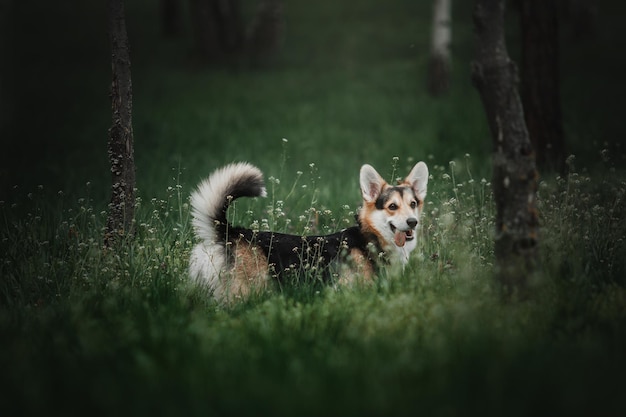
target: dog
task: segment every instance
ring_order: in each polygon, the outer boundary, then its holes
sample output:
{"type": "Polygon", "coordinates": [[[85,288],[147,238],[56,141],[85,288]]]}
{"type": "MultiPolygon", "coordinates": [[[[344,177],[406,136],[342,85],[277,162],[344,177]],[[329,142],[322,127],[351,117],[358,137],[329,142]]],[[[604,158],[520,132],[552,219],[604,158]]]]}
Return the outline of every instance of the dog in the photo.
{"type": "Polygon", "coordinates": [[[266,290],[274,278],[281,284],[291,274],[313,274],[325,281],[332,281],[340,285],[358,282],[371,282],[380,269],[388,265],[405,265],[417,244],[416,235],[426,195],[429,173],[425,162],[418,162],[405,179],[394,186],[387,183],[371,165],[363,165],[360,170],[360,185],[363,202],[356,216],[356,225],[329,235],[302,236],[266,231],[258,231],[231,225],[227,220],[227,210],[232,202],[241,197],[266,197],[266,192],[262,172],[250,163],[240,162],[227,165],[215,171],[194,190],[190,198],[193,231],[199,240],[190,254],[189,275],[193,281],[206,284],[217,300],[227,302],[244,299],[256,292],[266,290]]]}

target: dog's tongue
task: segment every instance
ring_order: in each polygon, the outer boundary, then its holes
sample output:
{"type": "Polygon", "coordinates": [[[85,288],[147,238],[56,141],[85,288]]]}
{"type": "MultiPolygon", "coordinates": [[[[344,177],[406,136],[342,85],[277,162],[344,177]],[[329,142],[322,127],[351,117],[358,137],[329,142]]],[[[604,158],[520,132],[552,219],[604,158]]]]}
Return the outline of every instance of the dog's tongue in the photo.
{"type": "Polygon", "coordinates": [[[396,231],[394,235],[394,240],[395,244],[399,247],[403,247],[405,244],[406,240],[406,236],[405,232],[397,231],[396,231]]]}

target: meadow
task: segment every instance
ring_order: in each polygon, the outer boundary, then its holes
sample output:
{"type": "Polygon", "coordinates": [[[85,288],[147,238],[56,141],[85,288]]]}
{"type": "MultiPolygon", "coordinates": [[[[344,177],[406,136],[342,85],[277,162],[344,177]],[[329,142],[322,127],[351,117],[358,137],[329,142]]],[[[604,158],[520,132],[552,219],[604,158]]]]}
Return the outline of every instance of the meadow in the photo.
{"type": "MultiPolygon", "coordinates": [[[[593,63],[623,47],[613,2],[599,2],[602,19],[594,38],[575,45],[563,27],[562,69],[564,120],[570,153],[568,177],[543,172],[538,189],[541,222],[539,271],[530,278],[532,296],[524,302],[503,302],[493,278],[493,201],[490,185],[490,138],[479,99],[468,78],[473,43],[469,5],[455,5],[452,86],[447,96],[433,100],[426,92],[430,4],[398,0],[381,6],[373,0],[350,5],[324,0],[312,8],[304,2],[288,3],[284,50],[273,67],[259,70],[200,67],[189,58],[189,33],[176,40],[159,40],[157,10],[146,1],[128,2],[128,24],[133,56],[134,124],[137,182],[136,237],[109,251],[102,243],[109,186],[106,143],[111,111],[107,91],[110,77],[103,10],[95,5],[42,5],[41,17],[25,22],[25,29],[45,33],[46,12],[62,20],[60,38],[66,54],[20,55],[19,88],[12,111],[2,119],[11,140],[3,157],[0,208],[0,407],[4,415],[468,415],[623,415],[626,411],[626,225],[624,151],[619,141],[625,132],[619,120],[623,63],[601,66],[593,63]],[[406,173],[420,159],[429,165],[431,176],[418,247],[406,269],[381,275],[373,288],[335,288],[308,281],[289,283],[238,305],[220,306],[203,290],[187,283],[187,261],[193,242],[187,198],[197,182],[223,163],[246,159],[264,171],[269,197],[238,201],[228,214],[235,224],[294,233],[327,233],[352,225],[359,204],[358,169],[369,162],[389,181],[406,173]]],[[[513,57],[519,37],[511,17],[510,46],[513,57]]],[[[22,40],[27,47],[35,42],[36,35],[22,40]]],[[[18,18],[27,13],[15,5],[18,18]]]]}

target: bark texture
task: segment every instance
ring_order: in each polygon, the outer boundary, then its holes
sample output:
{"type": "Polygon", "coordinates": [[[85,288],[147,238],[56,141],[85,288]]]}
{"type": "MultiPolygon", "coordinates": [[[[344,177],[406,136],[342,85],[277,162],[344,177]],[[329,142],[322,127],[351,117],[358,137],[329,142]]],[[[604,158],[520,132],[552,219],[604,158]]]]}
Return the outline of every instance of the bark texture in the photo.
{"type": "Polygon", "coordinates": [[[118,240],[134,233],[135,171],[132,120],[132,90],[130,52],[125,22],[123,0],[109,0],[109,33],[112,57],[112,80],[111,91],[112,113],[112,125],[109,131],[108,152],[111,165],[112,181],[112,193],[105,233],[105,245],[110,246],[118,240]]]}
{"type": "Polygon", "coordinates": [[[486,114],[491,133],[493,146],[493,188],[496,205],[496,234],[495,239],[496,277],[502,285],[505,295],[510,296],[514,294],[525,297],[529,275],[536,269],[538,237],[538,217],[536,206],[537,175],[534,152],[526,128],[521,101],[517,90],[518,78],[516,67],[509,57],[505,42],[503,18],[504,0],[475,0],[474,24],[477,37],[475,59],[472,64],[472,79],[480,95],[486,114]]]}
{"type": "Polygon", "coordinates": [[[565,166],[566,150],[561,111],[559,73],[558,25],[556,0],[520,0],[520,9],[522,40],[521,73],[521,96],[525,114],[525,119],[532,144],[536,153],[536,161],[539,168],[543,170],[555,170],[564,174],[565,166]]]}

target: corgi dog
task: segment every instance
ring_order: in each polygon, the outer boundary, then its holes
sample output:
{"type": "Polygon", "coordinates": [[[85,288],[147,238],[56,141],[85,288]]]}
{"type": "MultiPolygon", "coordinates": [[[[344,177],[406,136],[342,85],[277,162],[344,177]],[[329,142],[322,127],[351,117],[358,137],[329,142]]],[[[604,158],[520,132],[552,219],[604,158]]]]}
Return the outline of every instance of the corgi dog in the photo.
{"type": "Polygon", "coordinates": [[[193,230],[199,241],[190,254],[189,273],[192,280],[206,284],[216,299],[226,303],[247,297],[252,293],[270,288],[272,280],[284,281],[288,275],[308,272],[339,285],[360,282],[371,282],[380,268],[394,264],[404,266],[417,244],[416,235],[427,191],[428,169],[424,162],[418,162],[405,179],[394,185],[388,184],[371,165],[363,165],[360,170],[360,185],[363,202],[356,217],[356,225],[329,235],[303,236],[266,231],[258,231],[231,225],[227,220],[227,210],[233,201],[241,197],[266,197],[266,192],[262,172],[251,164],[242,162],[227,165],[215,171],[205,180],[200,183],[190,198],[193,230]]]}

